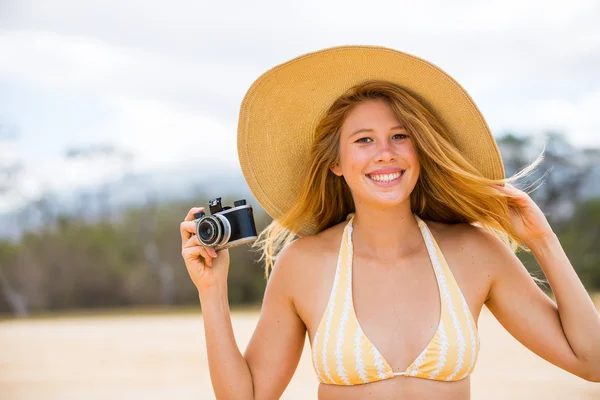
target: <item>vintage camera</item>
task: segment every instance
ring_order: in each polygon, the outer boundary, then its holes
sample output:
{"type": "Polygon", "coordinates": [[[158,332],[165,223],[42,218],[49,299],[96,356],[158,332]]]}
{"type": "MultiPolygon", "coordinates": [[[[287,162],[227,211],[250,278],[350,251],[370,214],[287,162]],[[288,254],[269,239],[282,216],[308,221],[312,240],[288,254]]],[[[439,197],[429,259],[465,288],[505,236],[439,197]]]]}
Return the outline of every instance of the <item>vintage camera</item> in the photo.
{"type": "Polygon", "coordinates": [[[213,247],[216,251],[228,248],[252,241],[257,238],[257,233],[254,221],[252,206],[246,204],[246,200],[242,199],[234,202],[234,207],[221,205],[221,197],[217,197],[209,201],[209,208],[211,215],[207,215],[202,211],[194,214],[197,236],[201,244],[207,247],[213,247]]]}

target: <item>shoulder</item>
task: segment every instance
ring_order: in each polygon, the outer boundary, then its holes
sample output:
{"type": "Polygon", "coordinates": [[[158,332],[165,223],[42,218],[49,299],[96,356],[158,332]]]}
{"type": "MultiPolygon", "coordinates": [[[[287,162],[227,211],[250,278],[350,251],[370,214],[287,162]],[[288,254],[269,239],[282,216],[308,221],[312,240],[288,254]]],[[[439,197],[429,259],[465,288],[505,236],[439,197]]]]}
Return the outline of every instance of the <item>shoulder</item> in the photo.
{"type": "Polygon", "coordinates": [[[285,282],[289,296],[293,298],[301,298],[307,291],[312,292],[322,284],[333,280],[341,238],[345,225],[345,221],[327,229],[317,234],[304,236],[285,246],[279,253],[269,280],[276,279],[285,282]]]}
{"type": "Polygon", "coordinates": [[[481,277],[492,282],[511,265],[520,263],[513,250],[496,235],[480,226],[466,223],[448,224],[430,221],[426,221],[443,252],[448,258],[452,258],[456,261],[452,264],[458,268],[465,268],[470,276],[475,272],[479,273],[481,277]]]}
{"type": "Polygon", "coordinates": [[[314,265],[315,261],[319,261],[325,256],[333,252],[337,253],[340,243],[343,230],[345,226],[345,221],[327,229],[317,234],[304,236],[292,242],[281,250],[277,258],[276,267],[282,267],[288,269],[298,268],[301,265],[303,269],[310,268],[306,266],[314,265]]]}
{"type": "Polygon", "coordinates": [[[449,224],[431,221],[426,221],[439,244],[443,242],[454,247],[462,248],[468,251],[481,256],[492,257],[496,257],[508,254],[513,254],[512,250],[497,236],[491,232],[477,225],[467,223],[449,224]]]}

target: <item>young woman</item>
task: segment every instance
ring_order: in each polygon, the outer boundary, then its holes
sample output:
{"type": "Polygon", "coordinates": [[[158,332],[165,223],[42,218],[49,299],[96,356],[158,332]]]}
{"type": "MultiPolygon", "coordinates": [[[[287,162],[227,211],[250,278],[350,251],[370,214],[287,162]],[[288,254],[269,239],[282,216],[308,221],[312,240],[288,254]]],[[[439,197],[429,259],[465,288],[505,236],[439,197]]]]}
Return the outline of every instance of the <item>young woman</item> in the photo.
{"type": "Polygon", "coordinates": [[[242,104],[237,145],[245,178],[257,199],[274,219],[257,241],[271,271],[258,324],[244,355],[239,351],[232,329],[227,298],[228,252],[202,247],[195,236],[194,214],[203,208],[192,208],[181,225],[182,254],[201,301],[211,377],[217,399],[275,399],[281,397],[297,366],[307,333],[310,340],[320,399],[404,398],[465,400],[470,397],[470,374],[474,370],[480,345],[476,322],[484,303],[511,334],[532,351],[557,366],[590,381],[600,381],[600,317],[543,214],[529,196],[508,183],[531,171],[536,162],[519,175],[506,179],[495,141],[475,104],[458,83],[434,65],[396,50],[370,46],[341,46],[303,55],[267,71],[252,85],[242,104]],[[532,251],[544,272],[556,298],[556,304],[540,290],[514,253],[517,247],[532,251]]]}

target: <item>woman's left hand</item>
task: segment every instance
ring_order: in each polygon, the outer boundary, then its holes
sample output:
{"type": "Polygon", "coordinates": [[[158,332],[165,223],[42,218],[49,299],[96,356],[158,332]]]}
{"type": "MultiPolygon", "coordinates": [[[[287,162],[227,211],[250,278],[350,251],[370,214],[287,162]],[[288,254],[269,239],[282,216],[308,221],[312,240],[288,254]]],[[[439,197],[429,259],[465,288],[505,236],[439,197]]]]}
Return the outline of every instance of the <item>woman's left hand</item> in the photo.
{"type": "Polygon", "coordinates": [[[511,224],[514,230],[525,243],[529,247],[550,237],[553,233],[552,229],[545,216],[541,210],[528,194],[507,183],[503,186],[495,185],[492,186],[507,196],[511,224]]]}

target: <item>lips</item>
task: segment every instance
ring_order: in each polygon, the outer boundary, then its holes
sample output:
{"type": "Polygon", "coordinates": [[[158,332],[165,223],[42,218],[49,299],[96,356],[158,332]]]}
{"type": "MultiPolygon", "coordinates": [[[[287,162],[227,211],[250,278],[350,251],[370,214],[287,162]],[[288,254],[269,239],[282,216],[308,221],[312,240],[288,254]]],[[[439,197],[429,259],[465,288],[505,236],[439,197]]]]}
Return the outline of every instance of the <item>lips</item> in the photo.
{"type": "Polygon", "coordinates": [[[405,171],[399,168],[393,168],[389,167],[391,168],[384,168],[375,170],[368,173],[368,175],[383,174],[387,174],[400,172],[405,171]]]}

